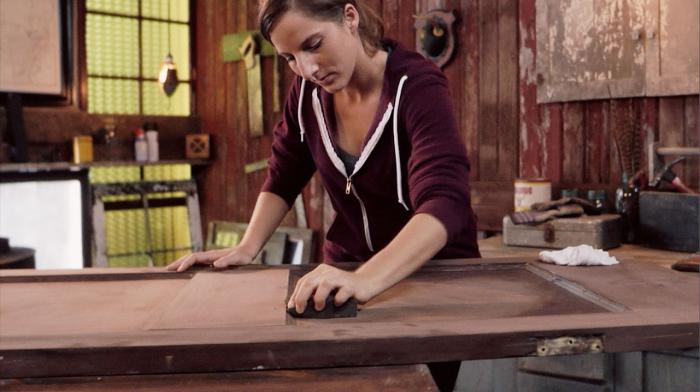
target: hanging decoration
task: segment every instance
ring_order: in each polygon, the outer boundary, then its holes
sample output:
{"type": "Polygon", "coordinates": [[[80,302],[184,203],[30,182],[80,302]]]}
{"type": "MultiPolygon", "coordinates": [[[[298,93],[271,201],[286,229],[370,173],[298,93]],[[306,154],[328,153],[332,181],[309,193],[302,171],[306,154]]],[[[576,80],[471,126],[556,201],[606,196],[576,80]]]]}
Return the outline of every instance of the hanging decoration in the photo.
{"type": "Polygon", "coordinates": [[[455,21],[455,16],[453,12],[442,10],[431,10],[415,17],[416,19],[414,26],[416,29],[416,50],[428,59],[436,63],[439,67],[443,67],[451,58],[455,47],[455,41],[453,25],[455,21]]]}
{"type": "Polygon", "coordinates": [[[167,31],[168,35],[167,39],[168,45],[168,52],[161,66],[158,79],[159,84],[165,95],[169,97],[173,94],[177,87],[178,83],[176,66],[175,66],[171,52],[171,43],[170,38],[171,34],[170,23],[171,16],[170,11],[170,0],[168,0],[168,14],[167,31]]]}

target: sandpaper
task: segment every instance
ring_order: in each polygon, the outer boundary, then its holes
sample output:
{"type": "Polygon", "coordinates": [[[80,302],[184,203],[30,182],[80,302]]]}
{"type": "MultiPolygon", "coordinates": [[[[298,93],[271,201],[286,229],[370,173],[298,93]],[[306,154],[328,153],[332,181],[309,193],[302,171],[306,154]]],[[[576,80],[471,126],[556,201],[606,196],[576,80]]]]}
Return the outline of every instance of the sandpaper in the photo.
{"type": "Polygon", "coordinates": [[[325,307],[320,311],[315,310],[313,297],[310,297],[304,312],[298,313],[294,307],[290,308],[287,308],[287,313],[296,318],[323,319],[338,318],[357,317],[357,300],[353,298],[348,299],[346,302],[339,306],[336,306],[334,302],[335,294],[333,291],[326,299],[325,307]]]}

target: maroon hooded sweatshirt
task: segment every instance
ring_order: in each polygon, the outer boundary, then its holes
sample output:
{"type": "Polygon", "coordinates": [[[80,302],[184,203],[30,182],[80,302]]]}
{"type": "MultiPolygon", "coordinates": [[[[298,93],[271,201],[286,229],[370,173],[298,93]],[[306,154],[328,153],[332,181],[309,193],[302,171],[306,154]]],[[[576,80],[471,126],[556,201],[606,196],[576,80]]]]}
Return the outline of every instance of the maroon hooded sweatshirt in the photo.
{"type": "Polygon", "coordinates": [[[290,206],[317,169],[337,215],[327,234],[324,248],[325,262],[365,261],[388,244],[399,232],[414,214],[427,213],[439,220],[447,230],[448,237],[446,245],[434,258],[461,258],[480,257],[476,240],[476,222],[470,203],[470,194],[468,182],[469,166],[464,146],[458,134],[446,78],[434,64],[415,52],[407,50],[396,42],[388,40],[384,42],[389,52],[379,106],[363,144],[362,151],[352,173],[348,173],[339,155],[335,135],[335,119],[332,95],[313,83],[296,76],[287,98],[282,121],[275,127],[271,158],[268,164],[268,176],[262,190],[280,195],[290,206]]]}

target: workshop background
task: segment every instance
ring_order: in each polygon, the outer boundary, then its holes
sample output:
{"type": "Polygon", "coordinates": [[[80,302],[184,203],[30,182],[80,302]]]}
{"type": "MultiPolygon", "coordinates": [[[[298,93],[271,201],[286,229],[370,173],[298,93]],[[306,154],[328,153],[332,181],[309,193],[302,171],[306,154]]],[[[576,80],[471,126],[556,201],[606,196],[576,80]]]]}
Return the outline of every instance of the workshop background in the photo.
{"type": "MultiPolygon", "coordinates": [[[[162,265],[191,249],[216,248],[240,237],[265,177],[265,162],[269,156],[272,134],[293,73],[259,40],[260,69],[250,70],[239,49],[256,28],[257,2],[238,0],[152,0],[132,1],[56,0],[61,16],[62,42],[63,85],[55,94],[7,94],[10,90],[0,88],[0,184],[59,176],[86,171],[81,183],[83,226],[81,248],[85,266],[162,265]],[[150,163],[135,163],[135,130],[154,126],[158,133],[159,156],[150,163]],[[163,95],[157,78],[164,56],[171,53],[179,74],[174,95],[163,95]],[[170,188],[126,190],[107,187],[110,182],[131,183],[157,179],[170,188]],[[113,237],[132,223],[140,230],[129,234],[137,249],[117,249],[108,245],[125,239],[113,237]],[[90,136],[90,159],[79,160],[80,136],[90,136]],[[149,219],[143,225],[143,209],[172,208],[149,219]],[[260,107],[253,109],[254,89],[260,89],[260,107]],[[201,138],[209,153],[191,150],[201,138]],[[176,231],[159,226],[187,227],[184,237],[176,231]],[[24,137],[24,157],[18,157],[16,148],[24,137]],[[148,244],[137,241],[136,237],[148,237],[148,244]]],[[[551,185],[551,199],[558,199],[564,190],[577,190],[584,199],[589,191],[605,191],[606,212],[615,212],[616,194],[625,180],[641,174],[641,191],[677,156],[686,156],[672,170],[690,191],[699,191],[699,13],[697,0],[627,0],[623,1],[493,0],[430,1],[368,0],[384,19],[386,36],[416,49],[416,17],[438,8],[454,14],[454,52],[442,69],[448,79],[459,127],[471,163],[470,184],[481,240],[502,237],[504,217],[514,212],[515,187],[519,179],[543,179],[551,185]]],[[[696,390],[698,350],[668,352],[592,355],[554,362],[505,360],[464,362],[457,390],[515,390],[696,390]],[[644,376],[629,380],[636,372],[644,376]]],[[[285,227],[308,230],[289,232],[306,242],[303,259],[320,261],[322,240],[334,213],[316,175],[283,222],[285,227]]],[[[664,249],[692,253],[698,246],[697,195],[694,215],[686,215],[687,230],[695,230],[695,242],[664,249]]],[[[11,232],[10,202],[0,194],[0,238],[11,232]]],[[[638,231],[632,241],[645,246],[654,241],[638,231]]],[[[679,194],[669,183],[654,189],[679,194]]],[[[485,245],[485,256],[501,250],[485,245]]]]}

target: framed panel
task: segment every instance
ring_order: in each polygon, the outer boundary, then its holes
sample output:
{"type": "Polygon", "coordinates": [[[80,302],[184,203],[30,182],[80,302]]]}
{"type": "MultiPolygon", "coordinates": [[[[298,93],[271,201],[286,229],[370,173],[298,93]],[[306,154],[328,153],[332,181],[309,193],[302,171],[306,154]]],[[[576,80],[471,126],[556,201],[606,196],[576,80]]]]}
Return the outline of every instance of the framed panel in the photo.
{"type": "MultiPolygon", "coordinates": [[[[624,262],[612,267],[564,267],[520,259],[475,259],[432,262],[361,307],[356,318],[318,320],[289,318],[284,311],[285,297],[296,279],[314,266],[245,266],[215,273],[206,268],[171,274],[159,269],[124,269],[41,272],[0,271],[0,372],[8,378],[135,374],[186,373],[425,363],[445,361],[530,356],[605,353],[693,347],[698,341],[698,277],[647,263],[624,262]]],[[[355,264],[343,264],[342,268],[354,269],[355,264]]]]}
{"type": "Polygon", "coordinates": [[[29,3],[21,0],[3,0],[0,4],[0,44],[3,54],[0,58],[0,91],[7,92],[28,94],[25,102],[32,104],[58,103],[62,104],[71,103],[73,77],[72,12],[73,8],[69,0],[37,0],[29,3]]]}
{"type": "Polygon", "coordinates": [[[577,101],[589,99],[601,99],[644,95],[644,65],[645,53],[643,36],[644,20],[644,7],[634,0],[615,1],[579,0],[536,0],[537,16],[537,99],[539,103],[562,101],[577,101]]]}
{"type": "Polygon", "coordinates": [[[699,61],[699,53],[698,40],[700,36],[700,22],[698,16],[700,3],[696,0],[647,0],[647,11],[645,39],[646,43],[646,95],[651,96],[680,95],[698,94],[700,90],[699,61]]]}

